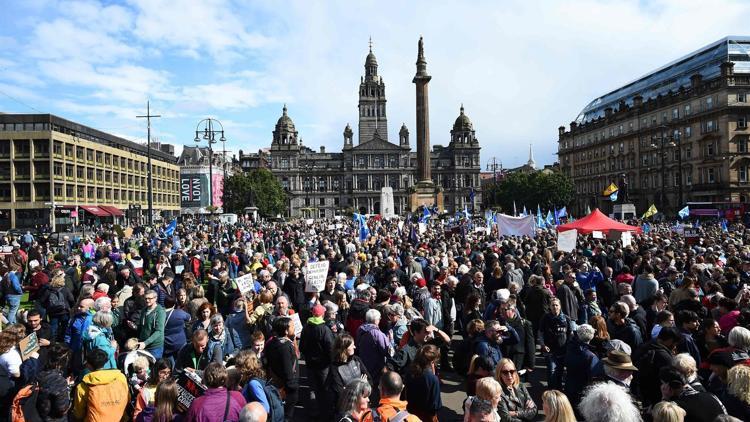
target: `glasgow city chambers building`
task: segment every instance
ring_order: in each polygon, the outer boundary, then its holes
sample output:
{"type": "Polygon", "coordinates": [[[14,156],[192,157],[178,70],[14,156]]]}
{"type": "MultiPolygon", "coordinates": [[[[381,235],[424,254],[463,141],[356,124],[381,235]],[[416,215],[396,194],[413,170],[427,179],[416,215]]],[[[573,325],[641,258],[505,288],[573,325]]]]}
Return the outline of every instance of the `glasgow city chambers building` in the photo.
{"type": "MultiPolygon", "coordinates": [[[[286,191],[288,203],[287,217],[330,218],[350,210],[373,215],[381,212],[381,188],[391,187],[393,191],[394,212],[401,215],[408,211],[410,194],[416,182],[417,155],[410,145],[409,131],[405,125],[401,125],[397,141],[389,141],[386,91],[382,76],[378,76],[378,64],[371,48],[365,60],[365,73],[359,85],[359,117],[356,143],[354,130],[347,124],[343,131],[342,148],[341,152],[327,152],[323,146],[317,151],[304,145],[285,105],[274,129],[271,146],[256,153],[239,153],[240,165],[245,170],[268,166],[286,191]]],[[[481,204],[480,180],[480,146],[472,123],[461,105],[460,112],[453,126],[447,146],[434,145],[431,151],[432,180],[443,192],[445,210],[450,213],[481,204]]]]}

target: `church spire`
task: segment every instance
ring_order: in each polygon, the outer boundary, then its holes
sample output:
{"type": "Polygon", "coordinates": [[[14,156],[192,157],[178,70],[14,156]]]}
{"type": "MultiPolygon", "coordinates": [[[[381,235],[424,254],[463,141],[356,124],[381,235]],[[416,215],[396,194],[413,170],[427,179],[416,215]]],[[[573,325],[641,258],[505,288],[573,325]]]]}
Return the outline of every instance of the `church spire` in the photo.
{"type": "Polygon", "coordinates": [[[536,169],[536,165],[534,159],[533,160],[533,155],[532,144],[530,144],[529,147],[529,159],[527,163],[527,165],[533,169],[536,169]]]}

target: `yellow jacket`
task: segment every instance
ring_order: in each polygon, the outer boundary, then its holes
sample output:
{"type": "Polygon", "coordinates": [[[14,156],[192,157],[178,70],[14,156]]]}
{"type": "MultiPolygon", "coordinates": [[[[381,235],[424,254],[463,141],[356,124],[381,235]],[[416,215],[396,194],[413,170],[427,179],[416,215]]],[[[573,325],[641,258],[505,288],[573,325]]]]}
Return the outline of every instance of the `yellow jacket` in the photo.
{"type": "Polygon", "coordinates": [[[130,397],[126,378],[122,372],[116,369],[94,371],[84,376],[75,391],[73,411],[74,420],[92,422],[119,422],[125,418],[125,411],[130,397]]]}

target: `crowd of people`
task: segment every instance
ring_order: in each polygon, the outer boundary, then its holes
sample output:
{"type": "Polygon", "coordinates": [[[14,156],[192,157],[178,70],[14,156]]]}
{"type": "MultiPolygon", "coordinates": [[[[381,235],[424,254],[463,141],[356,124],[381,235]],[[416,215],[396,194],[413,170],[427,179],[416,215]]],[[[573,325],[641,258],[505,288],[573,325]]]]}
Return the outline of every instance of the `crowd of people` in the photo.
{"type": "Polygon", "coordinates": [[[580,236],[574,252],[557,251],[555,231],[539,230],[536,237],[498,237],[496,231],[476,230],[468,219],[449,225],[437,218],[420,227],[416,222],[370,218],[366,233],[354,221],[332,220],[224,224],[213,220],[187,220],[166,231],[137,227],[131,232],[106,224],[85,236],[70,235],[53,248],[29,234],[1,237],[0,286],[6,312],[0,338],[0,420],[53,421],[386,421],[437,421],[442,409],[441,387],[447,374],[462,380],[466,395],[462,408],[449,409],[469,422],[522,421],[750,421],[750,234],[741,223],[725,226],[707,221],[697,227],[701,238],[685,238],[672,224],[653,224],[627,242],[580,236]],[[322,290],[307,279],[311,264],[327,261],[328,270],[322,290]],[[533,394],[528,387],[532,377],[541,393],[533,394]]]}

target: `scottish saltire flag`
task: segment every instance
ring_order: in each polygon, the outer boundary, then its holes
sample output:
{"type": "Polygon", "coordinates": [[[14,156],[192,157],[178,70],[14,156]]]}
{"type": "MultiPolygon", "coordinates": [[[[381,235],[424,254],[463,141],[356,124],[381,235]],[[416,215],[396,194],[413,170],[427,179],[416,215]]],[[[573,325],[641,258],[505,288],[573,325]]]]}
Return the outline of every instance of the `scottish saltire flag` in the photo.
{"type": "Polygon", "coordinates": [[[463,217],[467,219],[471,219],[472,216],[471,215],[468,210],[468,207],[465,205],[463,212],[463,217]]]}
{"type": "Polygon", "coordinates": [[[517,212],[516,205],[515,201],[513,201],[513,216],[517,216],[517,212]]]}
{"type": "Polygon", "coordinates": [[[475,192],[473,188],[473,187],[470,189],[469,198],[472,205],[473,207],[475,196],[475,192]]]}
{"type": "Polygon", "coordinates": [[[689,206],[685,206],[684,208],[678,211],[678,216],[682,219],[683,219],[688,217],[690,213],[689,206]]]}
{"type": "Polygon", "coordinates": [[[167,236],[172,236],[176,228],[177,224],[177,220],[175,218],[173,221],[168,224],[164,231],[164,234],[167,236]]]}
{"type": "Polygon", "coordinates": [[[553,218],[552,212],[549,210],[548,210],[545,221],[545,224],[548,226],[553,226],[555,222],[553,218]]]}
{"type": "Polygon", "coordinates": [[[642,229],[644,233],[645,234],[646,234],[650,232],[650,225],[649,223],[645,223],[642,225],[642,229]]]}
{"type": "Polygon", "coordinates": [[[616,202],[618,197],[618,192],[620,191],[614,191],[609,197],[609,198],[612,202],[616,202]]]}
{"type": "Polygon", "coordinates": [[[722,219],[721,222],[721,228],[723,232],[728,232],[728,226],[727,221],[726,219],[722,219]]]}
{"type": "Polygon", "coordinates": [[[546,228],[546,225],[544,220],[541,215],[541,213],[537,213],[536,219],[536,223],[537,227],[541,229],[546,228]]]}
{"type": "Polygon", "coordinates": [[[566,207],[565,206],[561,208],[558,213],[558,217],[560,218],[564,217],[568,217],[568,215],[566,207]]]}
{"type": "Polygon", "coordinates": [[[560,219],[559,221],[560,216],[559,212],[555,206],[554,211],[554,219],[555,225],[560,225],[560,219]]]}
{"type": "Polygon", "coordinates": [[[537,207],[537,211],[536,215],[539,216],[541,215],[541,210],[539,205],[539,203],[537,207]]]}
{"type": "Polygon", "coordinates": [[[425,223],[431,216],[431,214],[428,208],[428,207],[425,206],[424,209],[423,214],[420,218],[420,222],[421,222],[425,223]]]}
{"type": "Polygon", "coordinates": [[[526,205],[524,205],[521,215],[521,217],[526,217],[528,215],[527,210],[525,206],[526,205]]]}

